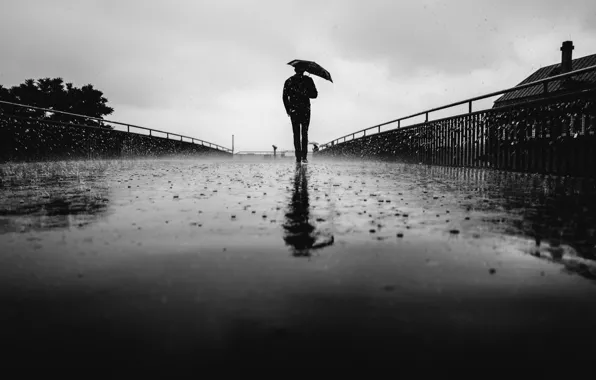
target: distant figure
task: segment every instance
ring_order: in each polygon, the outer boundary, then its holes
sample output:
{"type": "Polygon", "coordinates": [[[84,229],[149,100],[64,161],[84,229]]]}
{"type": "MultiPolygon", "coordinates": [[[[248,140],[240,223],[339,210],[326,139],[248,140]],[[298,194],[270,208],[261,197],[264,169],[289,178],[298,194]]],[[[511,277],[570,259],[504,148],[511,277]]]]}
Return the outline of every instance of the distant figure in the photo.
{"type": "Polygon", "coordinates": [[[276,153],[277,147],[278,146],[272,145],[274,153],[273,155],[275,159],[276,156],[276,153]]]}
{"type": "Polygon", "coordinates": [[[319,148],[317,144],[313,144],[313,153],[315,153],[319,151],[319,148]]]}
{"type": "Polygon", "coordinates": [[[308,137],[308,131],[310,120],[310,100],[317,97],[318,93],[313,80],[309,77],[304,75],[304,70],[300,67],[295,67],[295,74],[285,81],[282,96],[286,112],[291,119],[293,131],[294,143],[296,162],[307,163],[308,137]]]}

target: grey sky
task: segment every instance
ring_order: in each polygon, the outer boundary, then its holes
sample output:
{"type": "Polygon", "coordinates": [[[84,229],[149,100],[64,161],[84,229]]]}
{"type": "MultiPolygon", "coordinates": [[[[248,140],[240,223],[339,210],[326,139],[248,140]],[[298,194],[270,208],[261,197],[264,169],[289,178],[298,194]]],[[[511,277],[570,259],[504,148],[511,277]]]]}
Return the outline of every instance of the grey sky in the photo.
{"type": "Polygon", "coordinates": [[[351,0],[253,1],[248,0],[138,1],[3,0],[4,19],[0,26],[0,85],[11,86],[30,78],[59,76],[79,86],[90,83],[102,90],[115,110],[112,119],[189,135],[227,146],[231,146],[231,134],[236,135],[236,150],[270,149],[271,143],[288,150],[292,147],[291,127],[280,100],[283,81],[294,72],[286,63],[295,58],[315,60],[331,72],[335,84],[314,77],[320,96],[314,102],[309,139],[323,142],[355,130],[456,100],[515,85],[537,68],[559,61],[561,41],[574,40],[574,58],[596,53],[596,2],[591,0],[413,1],[351,0]]]}

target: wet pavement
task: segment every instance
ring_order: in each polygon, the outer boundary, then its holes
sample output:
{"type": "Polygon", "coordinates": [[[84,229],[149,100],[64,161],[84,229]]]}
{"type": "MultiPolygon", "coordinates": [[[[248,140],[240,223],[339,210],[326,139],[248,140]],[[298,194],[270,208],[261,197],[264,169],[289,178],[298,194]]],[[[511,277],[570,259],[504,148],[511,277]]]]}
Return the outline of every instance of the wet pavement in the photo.
{"type": "Polygon", "coordinates": [[[568,360],[591,359],[596,351],[591,343],[596,336],[596,214],[594,181],[483,170],[365,161],[329,161],[313,159],[307,166],[297,166],[289,160],[130,160],[81,163],[2,165],[0,195],[0,338],[11,351],[3,356],[8,364],[27,366],[32,362],[42,366],[173,366],[180,369],[227,365],[267,366],[284,365],[350,367],[442,364],[463,365],[520,365],[553,355],[568,360]]]}

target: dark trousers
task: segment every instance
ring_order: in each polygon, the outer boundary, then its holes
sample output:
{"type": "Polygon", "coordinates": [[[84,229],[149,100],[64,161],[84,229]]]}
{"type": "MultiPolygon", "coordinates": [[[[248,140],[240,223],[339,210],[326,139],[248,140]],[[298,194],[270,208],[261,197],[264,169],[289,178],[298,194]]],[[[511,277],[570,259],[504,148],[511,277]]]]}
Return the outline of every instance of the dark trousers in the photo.
{"type": "Polygon", "coordinates": [[[307,155],[308,147],[308,131],[310,120],[310,109],[305,108],[303,109],[299,109],[292,113],[290,115],[293,131],[295,153],[296,159],[306,159],[307,155]]]}

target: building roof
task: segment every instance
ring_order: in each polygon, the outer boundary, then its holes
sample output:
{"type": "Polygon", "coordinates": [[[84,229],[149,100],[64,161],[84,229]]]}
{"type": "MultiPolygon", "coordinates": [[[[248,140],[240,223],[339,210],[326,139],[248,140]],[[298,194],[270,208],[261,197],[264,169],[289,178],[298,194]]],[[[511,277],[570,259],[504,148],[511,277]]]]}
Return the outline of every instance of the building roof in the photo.
{"type": "MultiPolygon", "coordinates": [[[[505,94],[499,98],[494,102],[495,106],[502,106],[507,104],[518,103],[515,101],[524,98],[535,98],[543,95],[543,85],[537,85],[522,89],[518,91],[513,91],[505,94]]],[[[561,63],[551,65],[541,68],[536,71],[516,86],[536,81],[560,74],[561,74],[561,63]]],[[[572,60],[572,70],[577,70],[596,65],[596,53],[585,57],[577,58],[572,60]]],[[[596,70],[572,77],[572,83],[576,85],[596,85],[596,70]]],[[[548,93],[569,89],[569,83],[564,83],[566,80],[556,80],[548,83],[548,93]]]]}

